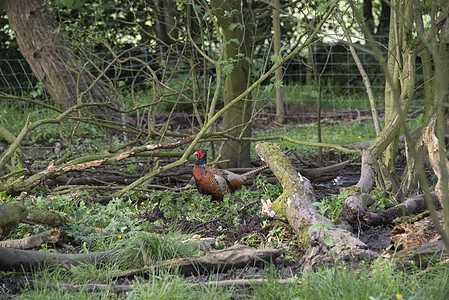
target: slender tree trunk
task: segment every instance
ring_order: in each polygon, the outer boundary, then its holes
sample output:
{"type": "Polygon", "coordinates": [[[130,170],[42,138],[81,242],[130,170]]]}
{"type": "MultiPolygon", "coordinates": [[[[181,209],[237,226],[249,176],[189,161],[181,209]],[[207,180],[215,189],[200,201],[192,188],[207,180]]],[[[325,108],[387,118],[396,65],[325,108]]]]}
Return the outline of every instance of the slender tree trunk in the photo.
{"type": "MultiPolygon", "coordinates": [[[[398,34],[397,19],[397,9],[391,9],[390,24],[390,34],[387,58],[387,67],[394,81],[394,85],[399,86],[399,74],[398,65],[396,59],[399,59],[398,51],[399,44],[397,34],[398,34]]],[[[393,93],[394,86],[386,79],[385,88],[385,126],[388,126],[397,115],[397,110],[394,104],[394,91],[393,93]]],[[[395,172],[395,163],[397,151],[397,142],[398,136],[393,139],[392,143],[388,146],[384,156],[385,157],[384,161],[389,170],[393,175],[395,172]]],[[[391,3],[394,4],[396,0],[392,0],[391,3]]]]}
{"type": "MultiPolygon", "coordinates": [[[[413,44],[412,36],[413,12],[413,2],[402,3],[399,1],[391,1],[392,4],[391,15],[388,63],[388,68],[393,76],[391,77],[398,79],[395,84],[399,85],[400,95],[400,103],[403,112],[407,112],[410,103],[414,93],[416,72],[415,68],[416,50],[413,44]]],[[[385,121],[386,127],[395,118],[399,112],[399,108],[395,104],[393,92],[389,82],[387,80],[385,91],[385,121]]],[[[398,152],[398,136],[396,136],[385,152],[385,164],[391,174],[395,175],[396,171],[395,164],[398,152]]]]}
{"type": "MultiPolygon", "coordinates": [[[[43,0],[10,0],[6,2],[6,11],[10,25],[14,32],[21,52],[29,64],[35,75],[59,105],[64,109],[68,108],[79,102],[106,102],[111,101],[107,92],[100,82],[94,83],[94,77],[84,69],[69,47],[57,25],[55,20],[50,11],[47,3],[43,0]]],[[[109,111],[109,115],[102,112],[101,118],[107,119],[117,115],[109,111]]]]}
{"type": "MultiPolygon", "coordinates": [[[[242,1],[232,0],[224,1],[212,0],[211,4],[214,13],[222,29],[224,48],[225,65],[233,65],[232,71],[225,75],[224,92],[224,104],[226,105],[247,89],[250,77],[249,74],[249,63],[247,59],[250,57],[250,49],[248,46],[250,39],[249,33],[251,32],[249,26],[242,17],[243,11],[243,5],[242,1]]],[[[250,121],[252,112],[251,97],[248,97],[237,103],[224,113],[223,118],[223,131],[235,137],[250,137],[252,129],[250,121]]],[[[222,159],[227,160],[222,167],[247,167],[251,164],[250,149],[251,142],[247,141],[228,141],[224,143],[222,150],[222,159]]]]}
{"type": "MultiPolygon", "coordinates": [[[[314,46],[315,42],[312,42],[308,47],[307,61],[306,76],[306,86],[311,87],[313,84],[313,75],[315,71],[315,67],[314,52],[315,48],[314,46]]],[[[315,25],[315,19],[313,19],[308,21],[309,26],[306,30],[310,32],[314,31],[315,25]]]]}
{"type": "MultiPolygon", "coordinates": [[[[274,52],[275,56],[280,57],[281,39],[280,16],[278,8],[279,6],[279,0],[274,0],[273,19],[273,26],[274,36],[273,34],[274,42],[274,52]]],[[[281,85],[280,87],[276,88],[276,118],[277,122],[281,124],[284,123],[284,113],[285,115],[284,109],[283,90],[281,85]]],[[[283,72],[282,68],[278,68],[275,73],[275,78],[277,82],[281,81],[283,76],[283,72]]]]}

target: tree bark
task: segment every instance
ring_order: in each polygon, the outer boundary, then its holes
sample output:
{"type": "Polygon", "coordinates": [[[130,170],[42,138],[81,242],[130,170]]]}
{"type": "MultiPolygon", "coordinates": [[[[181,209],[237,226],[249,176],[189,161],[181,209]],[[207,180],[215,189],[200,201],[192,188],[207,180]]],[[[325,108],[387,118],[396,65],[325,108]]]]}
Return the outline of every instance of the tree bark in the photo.
{"type": "MultiPolygon", "coordinates": [[[[49,9],[48,3],[43,0],[8,0],[6,4],[6,11],[10,25],[14,32],[21,52],[26,59],[35,75],[54,99],[64,110],[80,102],[111,102],[111,97],[100,82],[96,82],[94,77],[83,67],[69,47],[62,33],[57,26],[56,22],[49,9]]],[[[103,119],[118,118],[117,114],[104,109],[99,112],[97,107],[94,112],[103,119]]]]}
{"type": "MultiPolygon", "coordinates": [[[[250,54],[249,40],[251,40],[250,35],[250,25],[246,23],[244,18],[245,12],[243,7],[246,1],[229,0],[225,1],[211,0],[211,5],[214,13],[221,27],[223,36],[225,64],[229,69],[231,65],[233,70],[225,75],[224,92],[224,105],[228,104],[248,88],[250,77],[250,65],[248,61],[250,54]]],[[[244,137],[251,137],[252,127],[250,122],[252,111],[251,94],[235,104],[223,114],[223,131],[237,138],[244,137]]],[[[221,154],[222,159],[229,161],[222,164],[222,168],[241,167],[249,167],[251,162],[250,151],[251,141],[228,141],[224,143],[221,154]]]]}
{"type": "MultiPolygon", "coordinates": [[[[411,215],[415,215],[420,213],[427,209],[426,201],[423,194],[417,196],[410,198],[403,202],[395,206],[384,211],[379,212],[375,212],[365,211],[365,213],[362,213],[360,218],[365,226],[378,226],[390,224],[393,220],[399,217],[411,215]]],[[[435,194],[431,194],[433,195],[435,204],[437,204],[438,200],[435,194]]]]}
{"type": "MultiPolygon", "coordinates": [[[[388,69],[394,82],[386,81],[385,90],[385,122],[387,127],[400,111],[407,112],[414,92],[416,71],[415,70],[416,51],[412,37],[413,11],[413,5],[412,1],[408,1],[404,2],[394,0],[390,2],[392,6],[390,20],[390,27],[389,48],[387,59],[388,69]],[[395,89],[400,90],[399,102],[402,107],[396,107],[397,100],[394,99],[395,95],[395,89]]],[[[384,156],[384,163],[387,167],[388,172],[396,177],[396,170],[395,166],[398,152],[398,134],[396,134],[386,150],[384,156]]],[[[406,191],[409,193],[414,193],[414,191],[406,191]]],[[[387,179],[385,173],[383,178],[387,179]]]]}

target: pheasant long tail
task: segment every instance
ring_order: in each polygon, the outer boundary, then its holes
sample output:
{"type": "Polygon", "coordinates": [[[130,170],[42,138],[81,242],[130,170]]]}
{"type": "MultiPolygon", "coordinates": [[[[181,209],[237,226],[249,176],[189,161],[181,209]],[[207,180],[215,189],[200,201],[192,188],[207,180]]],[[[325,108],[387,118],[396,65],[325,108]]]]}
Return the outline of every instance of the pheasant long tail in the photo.
{"type": "Polygon", "coordinates": [[[264,165],[264,166],[259,167],[249,171],[240,175],[244,180],[252,176],[256,175],[264,170],[268,168],[268,165],[264,165]]]}

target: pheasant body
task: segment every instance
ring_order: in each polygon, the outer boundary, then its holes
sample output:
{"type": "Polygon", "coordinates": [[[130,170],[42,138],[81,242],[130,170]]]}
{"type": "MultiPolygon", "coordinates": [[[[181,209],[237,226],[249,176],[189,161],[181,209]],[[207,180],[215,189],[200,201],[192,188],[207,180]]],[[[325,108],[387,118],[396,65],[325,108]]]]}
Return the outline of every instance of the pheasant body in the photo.
{"type": "Polygon", "coordinates": [[[240,175],[224,169],[214,168],[206,165],[207,161],[207,155],[205,150],[199,149],[195,153],[198,159],[195,163],[193,170],[193,175],[195,179],[196,185],[200,193],[212,195],[213,200],[222,200],[225,195],[233,192],[241,188],[245,180],[250,177],[259,173],[269,167],[267,165],[257,168],[240,175]]]}

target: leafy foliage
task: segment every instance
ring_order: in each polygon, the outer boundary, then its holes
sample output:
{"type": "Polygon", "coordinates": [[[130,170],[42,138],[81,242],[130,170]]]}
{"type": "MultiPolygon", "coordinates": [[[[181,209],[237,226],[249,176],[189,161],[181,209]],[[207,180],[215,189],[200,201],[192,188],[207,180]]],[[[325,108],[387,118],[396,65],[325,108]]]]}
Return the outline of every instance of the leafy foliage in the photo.
{"type": "MultiPolygon", "coordinates": [[[[196,188],[178,194],[164,191],[155,191],[148,195],[148,199],[151,208],[158,206],[160,210],[164,212],[164,216],[169,219],[176,218],[180,218],[191,221],[208,221],[224,213],[225,214],[223,218],[238,225],[240,212],[238,210],[243,207],[246,203],[250,202],[256,199],[275,199],[281,194],[281,188],[279,184],[274,185],[266,182],[266,177],[259,173],[256,179],[256,185],[257,189],[253,190],[249,190],[244,186],[230,197],[228,194],[223,201],[212,201],[210,196],[197,193],[196,188]]],[[[254,215],[259,213],[260,209],[258,205],[247,206],[244,212],[245,214],[254,215]]]]}

